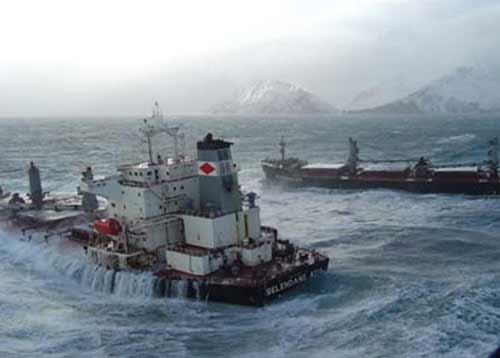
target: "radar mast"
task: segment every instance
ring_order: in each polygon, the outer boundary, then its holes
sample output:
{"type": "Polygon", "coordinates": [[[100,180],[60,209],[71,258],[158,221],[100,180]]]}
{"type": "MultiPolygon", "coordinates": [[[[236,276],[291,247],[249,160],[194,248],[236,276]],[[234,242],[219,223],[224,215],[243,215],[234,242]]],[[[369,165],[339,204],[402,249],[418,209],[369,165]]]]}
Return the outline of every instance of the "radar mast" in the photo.
{"type": "Polygon", "coordinates": [[[152,141],[153,137],[161,133],[165,133],[174,139],[174,159],[178,160],[179,156],[179,152],[178,145],[179,137],[183,137],[183,134],[179,134],[180,126],[168,126],[168,124],[164,122],[163,114],[161,110],[157,101],[155,101],[151,117],[143,119],[143,127],[139,129],[141,133],[142,132],[146,139],[148,150],[149,163],[154,164],[153,155],[153,148],[152,141]]]}

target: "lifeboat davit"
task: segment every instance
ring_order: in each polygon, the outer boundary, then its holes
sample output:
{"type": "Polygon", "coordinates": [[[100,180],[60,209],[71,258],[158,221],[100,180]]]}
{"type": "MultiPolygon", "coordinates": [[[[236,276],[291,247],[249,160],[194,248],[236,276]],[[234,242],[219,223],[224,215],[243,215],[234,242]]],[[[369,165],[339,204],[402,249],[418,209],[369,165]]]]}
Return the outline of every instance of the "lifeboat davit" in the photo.
{"type": "Polygon", "coordinates": [[[96,221],[93,226],[95,230],[101,234],[106,235],[116,236],[120,234],[122,230],[122,228],[120,224],[116,219],[110,218],[109,219],[105,219],[99,220],[96,221]]]}

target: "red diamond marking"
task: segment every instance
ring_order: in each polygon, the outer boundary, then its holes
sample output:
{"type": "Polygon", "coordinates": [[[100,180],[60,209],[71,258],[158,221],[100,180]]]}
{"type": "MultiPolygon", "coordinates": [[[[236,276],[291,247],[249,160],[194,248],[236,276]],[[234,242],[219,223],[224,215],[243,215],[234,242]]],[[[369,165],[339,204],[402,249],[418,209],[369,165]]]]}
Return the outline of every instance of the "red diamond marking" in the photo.
{"type": "Polygon", "coordinates": [[[209,163],[208,164],[207,162],[200,166],[200,170],[207,175],[208,175],[214,171],[215,171],[215,167],[209,163]]]}

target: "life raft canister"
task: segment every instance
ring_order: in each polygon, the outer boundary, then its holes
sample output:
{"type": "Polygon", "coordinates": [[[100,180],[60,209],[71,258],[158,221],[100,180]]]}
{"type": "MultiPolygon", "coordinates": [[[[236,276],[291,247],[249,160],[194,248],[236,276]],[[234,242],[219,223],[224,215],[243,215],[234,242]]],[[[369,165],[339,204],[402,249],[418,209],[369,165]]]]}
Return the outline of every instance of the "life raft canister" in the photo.
{"type": "Polygon", "coordinates": [[[93,226],[95,230],[101,234],[106,235],[116,236],[120,234],[122,230],[122,228],[120,224],[116,219],[110,218],[109,219],[105,219],[99,220],[96,221],[93,226]]]}

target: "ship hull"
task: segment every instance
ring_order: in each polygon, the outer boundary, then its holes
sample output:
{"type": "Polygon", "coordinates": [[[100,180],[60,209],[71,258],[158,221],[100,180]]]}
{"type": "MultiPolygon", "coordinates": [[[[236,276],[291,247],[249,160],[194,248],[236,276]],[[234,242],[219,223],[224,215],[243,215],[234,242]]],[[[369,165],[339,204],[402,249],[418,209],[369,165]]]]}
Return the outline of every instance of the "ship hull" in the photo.
{"type": "Polygon", "coordinates": [[[170,297],[178,295],[178,285],[180,281],[185,285],[185,289],[182,295],[188,298],[205,301],[209,301],[233,304],[255,306],[262,306],[280,296],[285,292],[293,289],[307,281],[316,273],[327,270],[329,261],[328,257],[323,257],[319,260],[317,260],[312,264],[305,264],[287,272],[269,281],[256,281],[250,284],[244,280],[215,280],[210,277],[206,278],[200,277],[189,277],[181,275],[174,277],[170,275],[158,274],[159,278],[156,293],[160,297],[170,297]]]}
{"type": "MultiPolygon", "coordinates": [[[[289,266],[281,260],[283,268],[281,274],[273,276],[269,279],[264,275],[261,279],[259,273],[266,273],[271,266],[275,268],[279,263],[275,260],[260,268],[246,269],[258,274],[249,279],[245,270],[241,274],[233,275],[224,271],[205,276],[196,276],[180,272],[164,271],[149,271],[151,275],[155,277],[152,294],[156,297],[179,297],[202,301],[207,301],[250,306],[262,306],[279,297],[283,294],[300,286],[317,274],[328,270],[329,258],[323,254],[305,249],[298,249],[297,252],[303,254],[308,253],[308,259],[299,264],[300,259],[294,259],[289,266]]],[[[61,232],[53,234],[59,237],[54,243],[73,242],[75,250],[83,250],[87,255],[89,244],[86,232],[77,230],[73,227],[60,227],[61,232]]],[[[111,292],[115,292],[117,272],[122,270],[107,268],[110,266],[100,263],[96,263],[93,259],[89,259],[89,263],[105,268],[113,273],[110,284],[111,292]]],[[[140,269],[138,270],[123,270],[133,272],[148,272],[140,269]]],[[[48,244],[48,237],[44,232],[43,236],[48,244]]],[[[27,240],[31,242],[31,234],[27,240]]],[[[281,258],[286,261],[291,258],[281,258]]]]}
{"type": "Polygon", "coordinates": [[[399,190],[417,193],[437,193],[454,194],[477,195],[496,195],[500,194],[500,181],[497,179],[477,179],[461,178],[459,173],[456,177],[440,178],[431,177],[427,178],[414,178],[404,177],[403,172],[396,179],[391,172],[391,176],[377,175],[376,177],[370,176],[370,172],[365,172],[364,175],[339,175],[337,172],[331,175],[325,174],[319,176],[311,175],[299,169],[288,170],[288,169],[263,164],[262,167],[267,179],[272,181],[284,183],[295,186],[316,187],[320,187],[334,189],[384,189],[399,190]]]}

